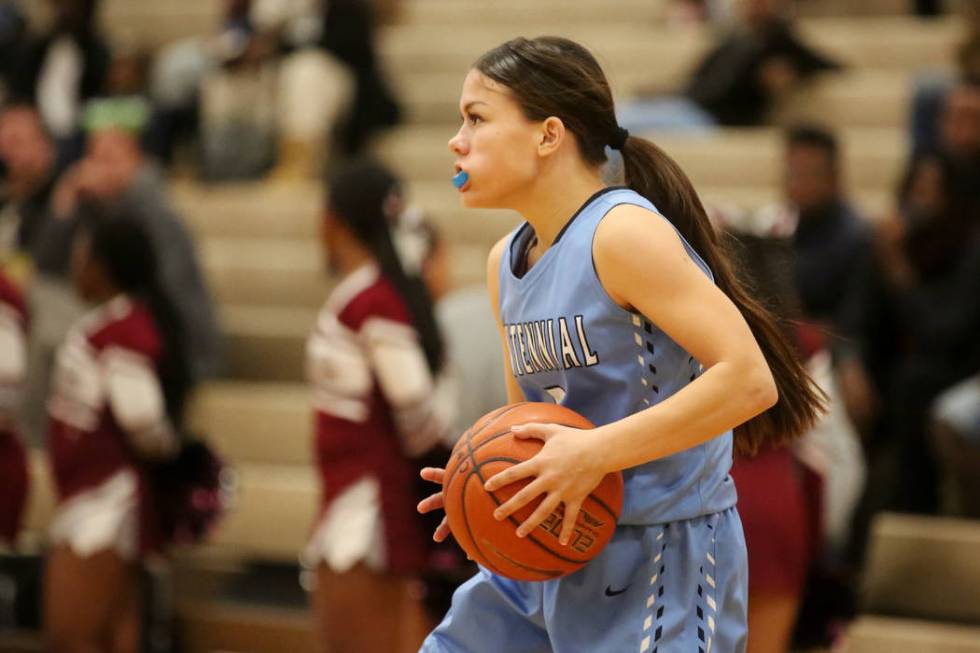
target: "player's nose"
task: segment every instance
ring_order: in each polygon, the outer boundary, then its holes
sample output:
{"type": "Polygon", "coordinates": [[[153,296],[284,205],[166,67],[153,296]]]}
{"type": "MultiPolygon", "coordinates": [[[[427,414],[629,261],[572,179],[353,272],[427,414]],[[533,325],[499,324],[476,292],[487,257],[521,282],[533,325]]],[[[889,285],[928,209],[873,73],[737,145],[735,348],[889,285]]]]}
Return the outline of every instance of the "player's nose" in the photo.
{"type": "Polygon", "coordinates": [[[462,126],[458,132],[448,141],[448,147],[451,152],[459,156],[465,155],[468,148],[465,138],[462,133],[462,126]]]}

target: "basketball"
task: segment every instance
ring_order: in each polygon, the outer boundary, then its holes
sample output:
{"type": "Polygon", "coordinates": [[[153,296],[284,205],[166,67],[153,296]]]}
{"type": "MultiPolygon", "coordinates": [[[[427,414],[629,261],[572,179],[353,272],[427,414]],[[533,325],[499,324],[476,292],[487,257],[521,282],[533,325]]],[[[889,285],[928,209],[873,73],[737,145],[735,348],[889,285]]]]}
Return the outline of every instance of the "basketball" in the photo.
{"type": "Polygon", "coordinates": [[[593,429],[593,423],[571,410],[555,404],[527,402],[502,407],[480,418],[456,443],[447,466],[443,484],[445,510],[453,537],[472,559],[495,573],[517,580],[542,581],[560,577],[576,571],[596,556],[612,538],[623,503],[623,480],[620,472],[607,474],[582,504],[569,545],[559,543],[564,507],[560,505],[535,530],[522,539],[516,535],[516,528],[532,514],[543,499],[538,497],[506,519],[498,522],[492,513],[533,479],[523,479],[492,492],[484,490],[485,481],[506,468],[529,459],[541,449],[544,443],[537,439],[518,439],[510,432],[511,426],[533,422],[558,424],[579,429],[593,429]]]}

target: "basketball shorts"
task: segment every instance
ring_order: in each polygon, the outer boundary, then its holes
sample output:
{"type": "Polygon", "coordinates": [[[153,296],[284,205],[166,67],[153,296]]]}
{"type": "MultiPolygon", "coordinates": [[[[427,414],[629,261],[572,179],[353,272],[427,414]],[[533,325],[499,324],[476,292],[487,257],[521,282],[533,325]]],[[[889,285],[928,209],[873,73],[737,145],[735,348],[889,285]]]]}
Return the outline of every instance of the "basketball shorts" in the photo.
{"type": "Polygon", "coordinates": [[[422,653],[627,653],[712,653],[743,653],[747,638],[748,569],[744,536],[737,511],[734,507],[722,512],[668,524],[619,526],[612,541],[596,559],[574,574],[546,582],[520,582],[497,576],[483,568],[455,592],[447,616],[422,644],[422,653]]]}

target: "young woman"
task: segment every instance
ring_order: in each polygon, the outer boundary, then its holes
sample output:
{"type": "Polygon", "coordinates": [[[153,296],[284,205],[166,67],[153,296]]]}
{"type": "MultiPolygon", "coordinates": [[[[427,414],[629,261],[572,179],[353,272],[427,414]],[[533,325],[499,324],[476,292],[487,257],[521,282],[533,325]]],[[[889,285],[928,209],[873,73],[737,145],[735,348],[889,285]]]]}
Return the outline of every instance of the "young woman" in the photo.
{"type": "Polygon", "coordinates": [[[26,374],[26,347],[27,311],[23,297],[18,287],[0,270],[0,550],[14,547],[20,526],[28,488],[28,474],[26,453],[17,433],[16,422],[20,398],[20,390],[26,374]]]}
{"type": "Polygon", "coordinates": [[[79,295],[96,307],[73,326],[56,357],[54,379],[48,406],[50,416],[49,449],[59,502],[50,527],[51,549],[44,585],[44,621],[51,651],[139,651],[141,605],[138,570],[139,557],[161,545],[147,488],[147,461],[165,459],[178,452],[177,426],[188,385],[179,321],[160,288],[152,245],[139,225],[125,218],[95,210],[87,212],[73,253],[72,274],[79,295]]]}
{"type": "Polygon", "coordinates": [[[429,454],[443,461],[449,452],[441,446],[449,420],[450,401],[439,401],[443,386],[435,381],[444,355],[431,304],[420,279],[406,275],[393,245],[392,232],[403,204],[399,182],[387,169],[365,160],[342,169],[330,182],[328,206],[323,219],[323,239],[329,265],[339,281],[321,312],[307,343],[308,369],[316,423],[315,451],[323,487],[322,509],[303,557],[306,565],[317,570],[312,602],[321,638],[331,653],[399,650],[399,642],[421,640],[419,603],[410,596],[410,587],[425,570],[432,544],[413,506],[423,494],[417,484],[419,470],[429,454]],[[415,636],[406,629],[415,626],[415,636]]]}
{"type": "MultiPolygon", "coordinates": [[[[502,520],[539,495],[544,501],[516,531],[525,537],[561,504],[564,514],[560,540],[568,543],[582,500],[609,471],[622,470],[627,485],[617,536],[595,560],[574,575],[542,583],[514,582],[483,570],[456,592],[450,612],[422,646],[425,652],[486,651],[743,651],[746,643],[746,552],[730,470],[733,443],[746,451],[795,436],[812,422],[822,400],[773,319],[738,285],[692,185],[676,164],[654,144],[631,136],[617,126],[611,93],[602,71],[590,52],[565,38],[514,39],[485,54],[465,78],[460,103],[463,125],[448,145],[456,157],[457,183],[465,207],[511,207],[528,221],[491,249],[487,276],[508,364],[509,401],[556,401],[587,416],[597,428],[584,431],[537,423],[514,429],[518,436],[544,440],[540,454],[487,480],[490,491],[523,478],[532,480],[494,515],[502,520]],[[601,175],[607,146],[622,153],[626,187],[606,187],[601,175]]],[[[440,493],[419,504],[424,513],[442,507],[440,493]]],[[[443,469],[428,469],[423,477],[441,483],[443,469]]],[[[434,534],[438,540],[448,536],[445,523],[434,534]]]]}

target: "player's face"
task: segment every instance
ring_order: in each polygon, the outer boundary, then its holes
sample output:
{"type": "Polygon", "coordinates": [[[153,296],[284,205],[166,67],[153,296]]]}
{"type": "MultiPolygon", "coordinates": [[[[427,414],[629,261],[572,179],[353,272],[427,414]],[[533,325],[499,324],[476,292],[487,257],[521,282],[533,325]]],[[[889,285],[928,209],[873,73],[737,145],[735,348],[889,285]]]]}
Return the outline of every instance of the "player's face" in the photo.
{"type": "Polygon", "coordinates": [[[540,142],[540,124],[527,119],[507,88],[475,70],[471,70],[464,81],[460,102],[462,124],[458,132],[449,142],[449,149],[456,156],[454,173],[465,171],[470,179],[459,189],[464,207],[513,208],[520,204],[519,199],[536,177],[538,169],[537,147],[540,142]]]}
{"type": "Polygon", "coordinates": [[[94,301],[98,295],[102,285],[102,277],[97,264],[91,256],[90,239],[88,234],[84,234],[76,240],[72,249],[70,262],[72,279],[76,290],[79,296],[86,301],[94,301]]]}

